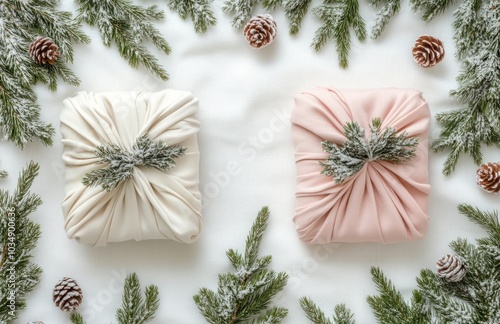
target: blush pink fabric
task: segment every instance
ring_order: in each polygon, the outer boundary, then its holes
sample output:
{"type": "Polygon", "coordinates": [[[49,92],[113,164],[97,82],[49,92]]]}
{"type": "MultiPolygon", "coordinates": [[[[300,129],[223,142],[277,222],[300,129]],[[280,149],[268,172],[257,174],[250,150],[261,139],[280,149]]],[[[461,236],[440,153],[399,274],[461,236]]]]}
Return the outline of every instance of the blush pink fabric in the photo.
{"type": "Polygon", "coordinates": [[[428,211],[430,187],[428,183],[428,130],[430,122],[430,113],[427,103],[418,90],[393,88],[366,90],[340,90],[333,88],[316,88],[304,92],[295,97],[295,106],[292,113],[292,129],[297,169],[296,210],[294,220],[299,238],[308,243],[349,242],[361,242],[365,241],[391,243],[421,239],[428,229],[428,211]],[[357,121],[366,131],[366,139],[370,135],[369,126],[375,117],[382,118],[382,129],[393,127],[399,132],[405,131],[412,137],[416,136],[421,139],[415,156],[411,161],[399,165],[384,161],[368,161],[358,173],[340,184],[336,184],[332,177],[321,174],[323,168],[318,162],[326,160],[326,156],[320,143],[325,140],[341,145],[346,141],[342,126],[351,121],[357,121]]]}

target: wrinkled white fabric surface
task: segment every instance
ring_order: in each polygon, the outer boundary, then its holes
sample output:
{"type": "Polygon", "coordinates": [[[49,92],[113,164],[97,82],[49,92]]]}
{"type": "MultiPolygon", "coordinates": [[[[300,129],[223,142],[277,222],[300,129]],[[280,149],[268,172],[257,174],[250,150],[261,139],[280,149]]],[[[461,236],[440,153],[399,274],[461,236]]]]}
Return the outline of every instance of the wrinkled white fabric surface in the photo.
{"type": "MultiPolygon", "coordinates": [[[[90,45],[77,47],[72,68],[82,81],[78,88],[60,83],[57,92],[52,93],[42,86],[36,88],[42,110],[41,119],[57,127],[65,98],[73,96],[76,92],[147,91],[157,92],[167,88],[189,91],[199,99],[200,190],[203,202],[203,232],[194,244],[182,244],[169,240],[128,241],[96,249],[67,238],[61,204],[64,198],[63,148],[59,128],[52,147],[44,147],[38,143],[29,144],[22,152],[10,143],[0,143],[0,168],[8,170],[11,176],[0,184],[4,188],[14,189],[19,169],[32,159],[41,164],[40,176],[36,179],[33,189],[45,202],[31,217],[41,224],[43,234],[34,252],[34,261],[44,269],[42,280],[27,300],[27,307],[16,324],[39,320],[49,324],[67,324],[69,316],[52,305],[51,293],[56,282],[66,275],[75,278],[82,287],[85,297],[80,310],[91,324],[116,323],[115,312],[120,305],[122,282],[127,273],[134,271],[140,276],[142,285],[157,284],[160,290],[161,306],[152,324],[177,323],[182,324],[205,323],[191,297],[202,287],[217,289],[217,274],[232,270],[224,252],[231,247],[243,251],[245,238],[258,210],[267,204],[271,212],[269,226],[263,238],[261,255],[273,255],[271,269],[290,273],[289,283],[274,303],[290,309],[284,324],[308,323],[299,303],[299,297],[309,296],[330,315],[337,303],[344,303],[353,310],[357,323],[375,324],[375,319],[366,301],[366,295],[377,293],[370,277],[370,266],[379,266],[408,299],[416,285],[415,278],[422,268],[433,268],[437,259],[451,251],[447,244],[458,236],[473,239],[485,233],[458,213],[455,207],[460,203],[469,203],[486,210],[499,209],[498,196],[483,193],[475,184],[475,164],[465,155],[452,175],[446,177],[440,172],[447,153],[429,153],[429,178],[431,186],[429,231],[424,239],[415,242],[387,245],[369,243],[347,244],[306,245],[298,239],[292,219],[295,209],[295,168],[290,119],[294,96],[304,90],[319,86],[350,88],[403,87],[421,90],[427,100],[432,114],[461,107],[447,95],[454,88],[460,67],[455,59],[451,10],[429,23],[423,23],[404,1],[401,11],[391,22],[381,38],[360,43],[353,40],[348,70],[339,70],[334,43],[329,43],[317,54],[309,46],[321,22],[309,12],[298,36],[288,36],[288,23],[282,9],[272,12],[278,24],[277,39],[269,46],[259,51],[248,46],[241,30],[231,29],[230,18],[220,10],[224,0],[216,0],[213,5],[219,24],[203,35],[195,34],[190,20],[184,21],[168,10],[166,2],[154,2],[166,12],[167,19],[157,25],[172,47],[171,56],[157,55],[171,77],[168,82],[160,82],[143,69],[134,70],[119,56],[114,46],[110,49],[103,46],[98,32],[89,26],[84,27],[93,40],[90,45]],[[414,63],[410,52],[414,42],[423,33],[442,39],[446,50],[445,60],[430,69],[424,69],[414,63]]],[[[370,29],[375,19],[375,10],[361,0],[361,13],[370,29]]],[[[498,161],[498,148],[483,149],[484,161],[498,161]]],[[[440,127],[431,119],[430,142],[438,137],[440,127]]],[[[63,1],[63,9],[76,10],[73,1],[63,1]]],[[[318,6],[323,1],[313,0],[311,6],[318,6]]],[[[260,7],[254,13],[264,13],[260,7]]]]}
{"type": "Polygon", "coordinates": [[[66,194],[62,207],[66,221],[65,227],[69,237],[93,246],[103,246],[109,243],[131,240],[160,239],[165,238],[187,243],[192,243],[197,239],[202,227],[201,212],[201,195],[199,191],[199,154],[197,140],[199,123],[195,116],[198,109],[198,100],[189,92],[169,89],[154,93],[143,91],[96,93],[79,92],[74,96],[64,100],[61,118],[61,131],[64,148],[63,159],[65,164],[66,194]],[[100,163],[95,151],[98,146],[116,145],[125,151],[131,151],[136,139],[145,135],[152,141],[161,141],[170,145],[180,145],[187,148],[185,155],[177,159],[174,169],[163,172],[154,168],[134,167],[132,178],[125,181],[109,192],[98,186],[86,187],[82,182],[83,177],[89,172],[108,166],[100,163]]]}

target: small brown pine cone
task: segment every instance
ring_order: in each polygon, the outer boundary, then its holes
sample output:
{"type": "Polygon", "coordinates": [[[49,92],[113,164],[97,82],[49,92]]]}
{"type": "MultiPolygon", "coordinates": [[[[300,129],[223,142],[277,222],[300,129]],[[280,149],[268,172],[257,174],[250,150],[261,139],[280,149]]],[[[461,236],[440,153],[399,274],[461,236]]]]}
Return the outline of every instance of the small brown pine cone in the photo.
{"type": "Polygon", "coordinates": [[[438,276],[444,279],[449,282],[457,282],[462,280],[466,274],[466,270],[464,265],[460,259],[456,256],[447,254],[437,261],[436,268],[437,266],[437,272],[438,276]]]}
{"type": "Polygon", "coordinates": [[[419,37],[416,41],[412,51],[413,56],[416,62],[421,66],[425,68],[431,67],[437,64],[444,58],[445,52],[442,42],[438,39],[431,36],[424,35],[419,37]]]}
{"type": "Polygon", "coordinates": [[[264,47],[268,45],[276,38],[277,30],[277,25],[272,16],[268,14],[258,15],[250,19],[244,28],[244,32],[246,39],[252,47],[259,48],[264,47]]]}
{"type": "Polygon", "coordinates": [[[58,58],[60,54],[58,51],[58,46],[49,37],[45,37],[39,36],[30,44],[29,49],[29,55],[36,63],[41,64],[47,64],[53,65],[58,58]]]}
{"type": "Polygon", "coordinates": [[[45,324],[41,321],[35,321],[34,322],[30,322],[27,324],[45,324]]]}
{"type": "Polygon", "coordinates": [[[54,289],[53,296],[53,300],[55,304],[59,308],[64,311],[73,311],[77,309],[80,305],[83,298],[82,291],[75,280],[67,277],[65,277],[57,283],[54,289]]]}
{"type": "Polygon", "coordinates": [[[489,162],[482,164],[476,173],[476,181],[479,187],[489,193],[498,193],[500,190],[500,163],[489,162]]]}

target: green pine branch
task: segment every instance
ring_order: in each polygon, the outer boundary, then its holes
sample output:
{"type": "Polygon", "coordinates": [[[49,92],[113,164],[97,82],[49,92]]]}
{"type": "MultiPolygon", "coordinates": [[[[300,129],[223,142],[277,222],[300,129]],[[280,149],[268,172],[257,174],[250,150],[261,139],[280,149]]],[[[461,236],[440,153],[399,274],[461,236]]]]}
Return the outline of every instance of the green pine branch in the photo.
{"type": "Polygon", "coordinates": [[[425,301],[422,296],[421,292],[417,290],[413,291],[410,303],[406,302],[401,294],[394,285],[383,273],[379,268],[373,267],[371,269],[372,279],[376,285],[380,295],[376,296],[368,296],[367,300],[373,311],[376,318],[379,323],[396,324],[405,323],[426,324],[431,322],[431,313],[427,310],[425,301]]]}
{"type": "Polygon", "coordinates": [[[286,285],[288,277],[287,273],[281,272],[277,273],[267,268],[271,262],[272,256],[258,257],[263,234],[266,228],[269,215],[269,210],[265,206],[259,213],[247,237],[244,255],[230,248],[226,253],[235,271],[219,275],[218,288],[217,293],[207,288],[201,288],[198,294],[193,297],[201,313],[209,323],[226,323],[230,324],[237,323],[279,323],[288,313],[287,309],[279,307],[269,307],[272,300],[286,285]]]}
{"type": "Polygon", "coordinates": [[[500,15],[496,9],[500,5],[500,1],[494,0],[487,3],[475,0],[468,0],[463,2],[455,12],[455,19],[454,23],[455,33],[454,37],[457,47],[457,54],[462,64],[461,72],[457,78],[459,88],[450,92],[451,97],[463,104],[465,108],[448,112],[439,113],[436,117],[437,121],[443,126],[440,136],[433,144],[433,148],[436,152],[445,151],[450,151],[443,168],[443,174],[450,175],[454,170],[461,154],[466,153],[470,155],[476,164],[482,163],[481,148],[483,144],[487,146],[500,146],[500,90],[500,75],[498,71],[500,64],[500,15]]]}
{"type": "Polygon", "coordinates": [[[436,114],[436,121],[443,126],[438,139],[433,142],[432,147],[435,152],[450,151],[443,167],[443,173],[447,175],[451,174],[454,170],[461,154],[466,153],[470,155],[476,164],[480,164],[482,160],[481,146],[483,142],[488,146],[499,146],[500,142],[500,135],[494,125],[494,118],[493,120],[478,109],[462,109],[436,114]]]}
{"type": "Polygon", "coordinates": [[[32,263],[32,251],[36,246],[41,235],[40,225],[27,218],[43,203],[39,196],[30,192],[33,183],[39,172],[39,165],[32,162],[21,171],[16,189],[11,196],[6,190],[0,190],[0,279],[0,323],[10,323],[18,317],[20,311],[26,307],[26,297],[40,281],[42,270],[38,265],[32,263]]]}
{"type": "Polygon", "coordinates": [[[262,5],[265,9],[270,11],[274,10],[278,7],[283,5],[286,4],[284,0],[260,0],[262,1],[262,5]]]}
{"type": "Polygon", "coordinates": [[[52,125],[40,122],[40,107],[37,103],[37,97],[33,89],[34,85],[38,83],[47,84],[50,90],[56,90],[58,78],[71,85],[78,85],[80,81],[68,67],[67,62],[73,62],[73,45],[89,43],[89,38],[81,31],[81,25],[73,19],[71,13],[57,10],[59,1],[48,1],[36,0],[32,1],[10,0],[1,0],[0,5],[0,46],[2,50],[0,56],[0,131],[6,139],[13,142],[22,149],[28,142],[39,140],[45,145],[51,145],[53,135],[55,131],[52,125]],[[59,46],[60,57],[53,66],[49,64],[43,65],[35,63],[28,54],[29,44],[38,36],[48,36],[59,46]]]}
{"type": "Polygon", "coordinates": [[[286,16],[289,21],[289,31],[290,35],[297,35],[299,32],[302,25],[302,22],[308,11],[312,0],[290,0],[283,3],[286,16]]]}
{"type": "Polygon", "coordinates": [[[195,31],[198,33],[205,33],[210,26],[215,26],[217,22],[215,15],[211,7],[213,0],[169,0],[168,5],[170,9],[178,13],[181,18],[185,19],[190,15],[194,26],[195,31]]]}
{"type": "Polygon", "coordinates": [[[100,159],[99,163],[108,165],[108,167],[91,171],[84,176],[82,183],[89,187],[101,185],[103,190],[110,191],[115,188],[122,182],[130,179],[133,175],[135,167],[155,168],[161,171],[165,172],[174,168],[176,159],[185,155],[186,148],[180,145],[174,145],[170,146],[161,141],[152,141],[145,135],[138,138],[132,147],[132,152],[125,151],[119,146],[114,144],[110,144],[106,146],[97,146],[95,153],[100,159]]]}
{"type": "Polygon", "coordinates": [[[410,5],[411,3],[413,11],[423,11],[422,19],[426,22],[430,21],[437,16],[444,13],[450,6],[457,2],[456,0],[410,0],[410,5]]]}
{"type": "Polygon", "coordinates": [[[258,4],[259,0],[226,0],[223,5],[222,10],[227,13],[233,15],[233,20],[232,18],[231,25],[235,28],[239,28],[243,27],[246,22],[250,19],[255,6],[258,4]]]}
{"type": "Polygon", "coordinates": [[[380,118],[374,118],[370,127],[371,134],[367,143],[365,140],[365,130],[355,121],[344,124],[344,134],[348,140],[341,147],[336,144],[326,141],[322,142],[323,149],[328,155],[325,162],[319,162],[324,168],[321,173],[328,176],[332,176],[336,183],[341,183],[361,170],[364,165],[367,161],[382,160],[398,164],[410,161],[415,155],[416,148],[419,142],[419,138],[415,137],[408,137],[406,131],[398,134],[394,128],[389,127],[382,131],[381,126],[382,122],[380,118]]]}
{"type": "Polygon", "coordinates": [[[359,41],[364,41],[366,38],[366,28],[365,23],[359,12],[359,5],[358,0],[344,0],[340,1],[324,0],[324,4],[313,9],[313,13],[323,22],[323,26],[317,30],[311,46],[318,52],[329,40],[333,39],[336,44],[336,48],[339,59],[339,66],[342,68],[348,68],[348,59],[351,43],[350,29],[352,28],[359,41]]]}
{"type": "Polygon", "coordinates": [[[159,307],[159,297],[158,287],[154,285],[146,286],[144,294],[144,299],[141,295],[141,286],[137,274],[133,273],[126,277],[124,288],[124,293],[122,299],[122,308],[117,310],[116,317],[120,324],[143,324],[153,319],[155,314],[159,307]]]}
{"type": "Polygon", "coordinates": [[[464,239],[459,238],[451,242],[450,246],[457,256],[465,265],[466,275],[460,282],[449,282],[437,275],[433,270],[423,269],[417,278],[418,288],[413,291],[413,296],[410,303],[405,302],[402,295],[378,268],[372,268],[372,276],[381,295],[368,297],[368,301],[374,312],[379,323],[452,323],[463,324],[470,323],[481,324],[496,323],[500,322],[500,299],[498,293],[500,289],[500,224],[497,212],[485,212],[466,204],[461,204],[458,208],[461,213],[485,229],[488,235],[479,239],[473,244],[464,239]]]}
{"type": "Polygon", "coordinates": [[[73,324],[86,324],[82,315],[76,312],[72,312],[70,316],[70,319],[73,324]]]}
{"type": "MultiPolygon", "coordinates": [[[[155,285],[150,285],[145,288],[144,297],[141,294],[141,287],[139,278],[136,273],[131,273],[126,277],[124,285],[124,291],[122,297],[122,306],[116,312],[116,317],[119,324],[143,324],[153,320],[160,304],[159,293],[158,287],[155,285]]],[[[86,324],[82,315],[76,312],[71,312],[70,319],[73,324],[86,324]]]]}
{"type": "Polygon", "coordinates": [[[333,320],[330,320],[320,308],[309,298],[305,297],[300,299],[300,303],[302,308],[306,314],[307,318],[314,324],[355,324],[351,310],[347,308],[344,304],[337,305],[334,309],[334,313],[333,320]]]}
{"type": "Polygon", "coordinates": [[[153,25],[151,21],[164,19],[164,12],[159,10],[154,6],[146,8],[134,4],[129,0],[75,0],[79,6],[77,19],[99,29],[104,45],[110,47],[113,41],[117,46],[120,55],[127,60],[130,66],[135,67],[142,65],[155,76],[162,80],[168,80],[168,75],[157,59],[143,44],[146,39],[150,40],[159,50],[168,55],[171,50],[167,42],[158,30],[153,25]]]}
{"type": "Polygon", "coordinates": [[[386,28],[392,18],[400,11],[401,7],[401,0],[370,0],[370,4],[374,7],[382,5],[382,8],[379,10],[374,26],[372,27],[371,36],[372,39],[377,39],[382,33],[386,28]]]}

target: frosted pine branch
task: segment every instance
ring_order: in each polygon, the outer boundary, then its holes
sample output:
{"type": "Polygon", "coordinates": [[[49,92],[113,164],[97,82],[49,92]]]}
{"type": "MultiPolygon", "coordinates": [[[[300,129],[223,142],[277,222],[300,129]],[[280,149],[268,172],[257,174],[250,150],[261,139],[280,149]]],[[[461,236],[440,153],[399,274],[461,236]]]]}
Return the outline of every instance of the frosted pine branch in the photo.
{"type": "Polygon", "coordinates": [[[450,247],[465,264],[466,275],[460,282],[449,282],[437,275],[435,270],[423,269],[417,278],[418,288],[413,291],[412,300],[408,303],[403,300],[402,295],[378,268],[372,268],[372,275],[380,294],[368,297],[368,301],[374,312],[379,323],[417,323],[421,324],[432,323],[453,323],[464,324],[468,323],[487,324],[500,322],[500,299],[498,293],[500,289],[500,224],[497,212],[485,212],[469,205],[459,205],[459,211],[471,220],[484,228],[488,235],[477,240],[477,244],[472,244],[465,239],[459,238],[450,243],[450,247]]]}
{"type": "Polygon", "coordinates": [[[340,68],[348,68],[348,59],[351,43],[350,29],[353,29],[355,34],[359,41],[364,41],[366,38],[366,28],[365,23],[359,12],[359,5],[358,0],[345,0],[339,3],[329,4],[324,4],[313,9],[313,12],[324,24],[317,30],[311,46],[318,52],[332,38],[335,42],[340,68]]]}
{"type": "Polygon", "coordinates": [[[321,173],[328,176],[332,176],[336,183],[341,183],[361,170],[366,162],[372,160],[383,160],[398,164],[410,161],[415,155],[416,148],[419,142],[418,137],[408,137],[407,132],[402,132],[399,136],[394,128],[389,127],[382,131],[381,126],[382,121],[378,118],[374,118],[370,127],[371,134],[367,143],[365,140],[365,130],[356,122],[349,122],[344,125],[344,133],[347,140],[341,147],[336,144],[326,141],[322,142],[323,149],[328,155],[325,162],[319,162],[324,168],[321,173]]]}
{"type": "Polygon", "coordinates": [[[226,253],[235,271],[231,273],[220,274],[219,276],[217,292],[202,287],[198,294],[194,296],[194,300],[200,312],[210,324],[227,323],[231,324],[249,321],[253,323],[278,323],[287,316],[288,311],[284,308],[276,307],[268,308],[272,300],[285,286],[289,275],[283,272],[277,273],[267,268],[271,261],[271,256],[258,257],[262,236],[266,228],[269,215],[269,210],[265,206],[259,213],[251,229],[246,241],[245,253],[242,254],[235,250],[231,249],[226,253]]]}
{"type": "Polygon", "coordinates": [[[12,196],[6,190],[0,190],[0,279],[0,323],[12,323],[19,315],[19,311],[26,307],[26,297],[40,281],[42,270],[39,266],[33,263],[31,251],[35,248],[41,235],[40,225],[27,218],[43,203],[39,196],[30,192],[33,183],[39,172],[39,165],[32,162],[20,173],[17,186],[12,196]],[[11,279],[12,269],[15,269],[15,279],[11,279]],[[13,285],[16,289],[14,295],[10,294],[13,285]],[[13,309],[8,305],[14,305],[13,309]]]}
{"type": "Polygon", "coordinates": [[[396,290],[394,285],[383,273],[379,268],[373,267],[371,269],[372,278],[379,292],[379,296],[368,296],[367,300],[373,311],[378,323],[396,324],[403,323],[425,324],[432,323],[432,314],[429,310],[426,302],[422,296],[422,293],[418,290],[413,290],[411,300],[407,303],[400,292],[396,290]]]}
{"type": "Polygon", "coordinates": [[[124,291],[122,298],[122,307],[116,311],[116,318],[120,324],[143,324],[153,319],[155,314],[159,307],[159,296],[158,287],[154,285],[146,286],[144,294],[144,299],[141,295],[141,286],[137,274],[133,273],[125,278],[124,291]]]}
{"type": "Polygon", "coordinates": [[[67,67],[67,62],[73,62],[73,44],[89,43],[89,39],[81,30],[80,24],[75,21],[69,12],[60,11],[56,9],[59,1],[41,1],[1,0],[0,5],[0,46],[2,50],[0,57],[0,130],[4,139],[11,141],[22,149],[30,141],[39,140],[46,145],[51,145],[54,128],[50,125],[40,121],[40,109],[33,87],[38,82],[48,85],[49,90],[56,90],[58,78],[72,85],[78,85],[79,81],[75,74],[67,67]],[[50,38],[59,46],[60,58],[53,64],[40,65],[34,62],[27,53],[29,45],[38,36],[45,36],[50,38]]]}
{"type": "Polygon", "coordinates": [[[171,50],[167,42],[158,30],[153,25],[151,21],[164,19],[164,15],[163,11],[158,10],[156,6],[145,8],[134,4],[129,0],[75,0],[79,6],[78,13],[78,20],[86,23],[99,29],[104,45],[110,47],[113,41],[117,46],[120,55],[127,60],[130,66],[135,67],[142,65],[154,75],[163,80],[168,80],[168,74],[160,64],[158,60],[143,44],[144,40],[149,40],[162,52],[168,55],[171,50]]]}
{"type": "Polygon", "coordinates": [[[72,312],[70,316],[70,321],[71,319],[72,324],[85,324],[86,322],[84,320],[82,315],[76,312],[72,312]]]}
{"type": "Polygon", "coordinates": [[[254,9],[255,5],[257,5],[259,0],[225,0],[223,7],[223,11],[233,15],[233,19],[232,19],[231,23],[234,28],[241,28],[250,18],[254,9]]]}
{"type": "MultiPolygon", "coordinates": [[[[410,2],[414,11],[423,11],[422,21],[423,20],[427,22],[431,20],[438,15],[443,13],[452,5],[458,1],[454,0],[410,0],[410,2]]],[[[480,2],[481,1],[473,0],[476,2],[480,2]]]]}
{"type": "Polygon", "coordinates": [[[300,303],[302,308],[306,314],[307,318],[314,324],[354,324],[353,314],[351,310],[347,308],[344,304],[340,304],[335,307],[334,311],[334,315],[332,320],[326,316],[324,312],[309,298],[304,297],[300,299],[300,303]]]}
{"type": "Polygon", "coordinates": [[[498,130],[500,126],[500,76],[498,72],[500,65],[500,15],[497,10],[491,10],[500,6],[500,1],[494,0],[488,2],[471,0],[466,0],[456,9],[454,23],[455,33],[454,37],[457,47],[457,55],[462,64],[461,72],[457,79],[459,88],[450,92],[451,97],[463,104],[465,108],[448,112],[444,112],[436,115],[436,119],[443,127],[439,138],[434,142],[432,147],[436,152],[450,150],[442,172],[447,175],[453,172],[461,154],[466,153],[470,155],[476,164],[482,163],[481,148],[483,144],[490,146],[500,146],[500,134],[498,130]]]}
{"type": "Polygon", "coordinates": [[[187,149],[180,145],[174,145],[170,146],[161,141],[153,142],[145,135],[138,138],[132,147],[131,152],[125,151],[118,146],[113,144],[97,147],[95,153],[100,159],[99,163],[108,165],[108,168],[94,170],[86,174],[82,181],[85,186],[94,186],[101,185],[104,190],[109,191],[115,188],[122,182],[130,179],[133,175],[135,167],[155,168],[161,171],[165,172],[175,167],[175,159],[182,157],[187,149]]]}
{"type": "Polygon", "coordinates": [[[283,2],[283,4],[286,16],[289,21],[289,31],[290,35],[297,35],[299,32],[302,25],[302,21],[308,12],[312,0],[288,0],[283,2]]]}
{"type": "Polygon", "coordinates": [[[310,298],[304,297],[300,299],[300,304],[302,308],[306,314],[307,317],[312,323],[317,324],[334,324],[325,314],[310,298]]]}
{"type": "Polygon", "coordinates": [[[401,0],[371,0],[370,4],[373,6],[378,6],[382,4],[382,8],[378,12],[375,24],[372,28],[371,34],[371,38],[375,39],[378,38],[385,29],[389,23],[391,18],[395,16],[399,12],[401,8],[401,0]]]}
{"type": "Polygon", "coordinates": [[[270,11],[274,10],[278,7],[284,4],[287,0],[260,0],[262,1],[262,5],[265,9],[270,11]]]}
{"type": "Polygon", "coordinates": [[[182,19],[186,19],[190,15],[196,32],[199,33],[205,33],[210,26],[215,26],[217,22],[213,11],[211,7],[213,0],[169,0],[168,4],[170,9],[177,12],[182,19]]]}
{"type": "Polygon", "coordinates": [[[0,170],[0,178],[7,178],[8,176],[8,172],[4,170],[0,170]]]}

